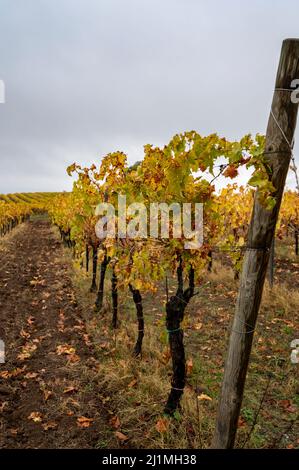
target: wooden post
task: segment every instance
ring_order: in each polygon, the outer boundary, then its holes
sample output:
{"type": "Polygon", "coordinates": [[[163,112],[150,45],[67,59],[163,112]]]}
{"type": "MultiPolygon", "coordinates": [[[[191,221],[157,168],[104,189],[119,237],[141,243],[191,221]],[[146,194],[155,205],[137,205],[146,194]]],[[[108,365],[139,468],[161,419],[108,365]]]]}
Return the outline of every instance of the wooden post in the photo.
{"type": "Polygon", "coordinates": [[[272,241],[270,252],[268,267],[268,278],[270,287],[272,290],[274,283],[274,273],[275,255],[275,236],[272,241]]]}
{"type": "Polygon", "coordinates": [[[266,210],[259,202],[257,192],[255,196],[253,211],[249,229],[247,248],[245,253],[239,291],[233,324],[230,337],[219,404],[215,431],[212,443],[212,448],[232,448],[234,444],[250,355],[255,327],[263,290],[271,246],[291,157],[291,150],[286,140],[291,143],[293,139],[296,124],[298,105],[291,102],[290,89],[292,80],[299,77],[299,39],[287,39],[283,41],[271,111],[266,135],[265,156],[269,165],[269,176],[276,190],[275,194],[276,204],[272,210],[266,210]]]}

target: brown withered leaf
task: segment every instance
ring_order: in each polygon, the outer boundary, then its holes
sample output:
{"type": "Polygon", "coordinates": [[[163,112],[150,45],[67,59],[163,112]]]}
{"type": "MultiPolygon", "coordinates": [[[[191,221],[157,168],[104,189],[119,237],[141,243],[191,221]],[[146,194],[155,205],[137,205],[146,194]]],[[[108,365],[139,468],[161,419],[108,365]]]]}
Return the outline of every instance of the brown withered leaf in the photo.
{"type": "Polygon", "coordinates": [[[67,360],[72,363],[75,363],[80,361],[80,357],[76,354],[71,354],[67,356],[67,360]]]}
{"type": "Polygon", "coordinates": [[[67,344],[63,344],[65,345],[58,345],[56,349],[57,356],[58,355],[63,355],[61,354],[71,355],[75,354],[76,351],[75,348],[67,344]]]}
{"type": "Polygon", "coordinates": [[[5,371],[1,371],[0,374],[0,378],[5,379],[7,379],[11,377],[10,373],[11,374],[8,370],[3,370],[5,371]]]}
{"type": "Polygon", "coordinates": [[[45,401],[47,401],[53,394],[53,392],[49,390],[43,390],[43,393],[45,401]]]}
{"type": "Polygon", "coordinates": [[[21,354],[20,352],[17,357],[20,361],[23,361],[30,358],[33,353],[37,348],[36,344],[28,343],[26,343],[22,348],[21,354]]]}
{"type": "Polygon", "coordinates": [[[37,377],[38,375],[38,373],[34,372],[29,372],[25,374],[24,377],[26,379],[33,379],[37,377]]]}
{"type": "Polygon", "coordinates": [[[297,411],[297,407],[293,405],[292,401],[287,399],[283,400],[280,400],[279,403],[280,407],[281,407],[286,411],[290,413],[296,412],[297,411]]]}
{"type": "Polygon", "coordinates": [[[13,435],[17,435],[19,430],[17,429],[19,428],[13,428],[9,429],[10,434],[13,435]]]}
{"type": "Polygon", "coordinates": [[[156,430],[160,433],[164,433],[167,432],[169,425],[169,420],[166,418],[160,418],[157,422],[155,428],[156,426],[156,430]]]}
{"type": "Polygon", "coordinates": [[[241,415],[238,420],[238,428],[243,427],[246,425],[246,421],[241,415]]]}
{"type": "Polygon", "coordinates": [[[193,368],[193,360],[194,359],[190,358],[186,361],[186,372],[187,376],[191,375],[193,368]]]}
{"type": "Polygon", "coordinates": [[[128,436],[127,436],[121,432],[119,431],[117,431],[116,430],[115,435],[119,441],[124,442],[128,440],[129,439],[128,436]]]}
{"type": "Polygon", "coordinates": [[[102,403],[105,403],[111,400],[111,397],[107,396],[106,397],[102,397],[102,403]]]}
{"type": "Polygon", "coordinates": [[[170,348],[166,348],[162,354],[162,362],[165,366],[168,363],[171,357],[170,348]]]}
{"type": "Polygon", "coordinates": [[[80,408],[80,403],[76,400],[75,399],[70,397],[67,401],[73,405],[74,406],[78,408],[80,408]]]}
{"type": "Polygon", "coordinates": [[[128,385],[128,388],[132,388],[136,386],[137,384],[137,379],[134,378],[128,385]]]}
{"type": "Polygon", "coordinates": [[[104,353],[103,352],[104,356],[109,356],[107,355],[111,354],[116,351],[116,348],[112,348],[111,350],[107,351],[104,353]]]}
{"type": "Polygon", "coordinates": [[[238,171],[235,165],[231,164],[229,165],[228,165],[226,169],[223,173],[223,176],[232,178],[232,179],[234,178],[238,175],[238,171]]]}
{"type": "Polygon", "coordinates": [[[30,281],[30,285],[34,286],[38,285],[43,286],[46,284],[46,280],[45,279],[41,279],[35,278],[34,279],[30,281]]]}
{"type": "Polygon", "coordinates": [[[3,411],[8,404],[8,403],[9,402],[5,401],[1,403],[0,406],[0,412],[4,412],[3,411]]]}
{"type": "Polygon", "coordinates": [[[91,346],[92,343],[91,342],[87,333],[86,333],[84,334],[83,335],[83,339],[86,345],[87,346],[91,346]]]}
{"type": "Polygon", "coordinates": [[[77,419],[77,423],[78,427],[83,428],[88,428],[91,424],[93,421],[93,419],[85,417],[86,416],[82,416],[78,418],[77,419]]]}
{"type": "Polygon", "coordinates": [[[74,386],[69,386],[67,387],[63,390],[64,395],[65,394],[68,394],[73,393],[78,391],[78,389],[74,386]]]}
{"type": "Polygon", "coordinates": [[[203,323],[200,322],[198,323],[193,324],[192,329],[196,330],[200,330],[202,328],[203,324],[203,323]]]}
{"type": "Polygon", "coordinates": [[[34,421],[36,423],[41,422],[42,420],[42,416],[40,412],[32,412],[28,417],[28,419],[34,421]]]}
{"type": "Polygon", "coordinates": [[[18,368],[14,369],[11,371],[6,370],[1,372],[0,373],[0,377],[4,379],[8,379],[12,377],[16,377],[22,374],[26,368],[26,366],[21,367],[23,368],[18,368]]]}
{"type": "Polygon", "coordinates": [[[46,431],[57,428],[58,424],[53,421],[50,421],[50,422],[42,424],[43,429],[46,431]]]}
{"type": "Polygon", "coordinates": [[[121,424],[120,420],[118,416],[113,416],[110,420],[109,422],[111,426],[115,429],[118,429],[121,425],[121,424]]]}
{"type": "Polygon", "coordinates": [[[20,336],[26,339],[30,338],[31,335],[23,329],[21,329],[20,334],[20,336]]]}

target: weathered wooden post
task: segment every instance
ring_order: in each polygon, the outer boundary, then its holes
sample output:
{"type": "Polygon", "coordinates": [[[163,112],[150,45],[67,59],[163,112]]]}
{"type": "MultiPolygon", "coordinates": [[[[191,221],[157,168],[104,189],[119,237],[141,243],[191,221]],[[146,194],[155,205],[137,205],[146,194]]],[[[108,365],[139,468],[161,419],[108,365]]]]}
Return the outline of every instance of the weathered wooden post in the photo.
{"type": "Polygon", "coordinates": [[[268,267],[268,278],[270,287],[272,290],[274,283],[274,274],[275,256],[275,237],[274,235],[272,242],[270,250],[269,260],[268,267]]]}
{"type": "Polygon", "coordinates": [[[232,448],[234,444],[248,366],[256,322],[261,300],[271,246],[291,157],[291,148],[296,124],[298,105],[291,101],[291,84],[292,80],[299,77],[299,39],[287,39],[283,42],[270,115],[266,135],[265,154],[269,167],[269,176],[276,190],[275,194],[276,204],[272,210],[267,210],[259,203],[258,192],[255,196],[253,212],[249,229],[247,248],[245,253],[239,291],[226,361],[214,436],[212,443],[212,448],[232,448]]]}

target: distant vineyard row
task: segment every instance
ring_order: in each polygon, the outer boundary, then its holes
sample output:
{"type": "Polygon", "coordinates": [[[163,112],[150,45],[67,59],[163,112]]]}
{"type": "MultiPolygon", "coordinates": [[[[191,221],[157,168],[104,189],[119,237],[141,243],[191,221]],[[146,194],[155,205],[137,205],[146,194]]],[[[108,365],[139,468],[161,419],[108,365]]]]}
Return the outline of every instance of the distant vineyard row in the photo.
{"type": "Polygon", "coordinates": [[[20,193],[0,195],[0,236],[4,236],[8,233],[20,223],[21,223],[28,219],[32,213],[46,211],[51,201],[58,193],[44,192],[40,193],[20,193]]]}

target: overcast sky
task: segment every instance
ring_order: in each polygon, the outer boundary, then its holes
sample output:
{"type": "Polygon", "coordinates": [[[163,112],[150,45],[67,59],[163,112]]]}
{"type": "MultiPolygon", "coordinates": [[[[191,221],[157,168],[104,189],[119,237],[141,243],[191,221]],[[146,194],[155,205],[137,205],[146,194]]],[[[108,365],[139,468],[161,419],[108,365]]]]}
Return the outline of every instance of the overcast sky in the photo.
{"type": "MultiPolygon", "coordinates": [[[[101,157],[110,151],[121,150],[128,154],[130,163],[141,158],[144,144],[164,145],[175,133],[193,129],[202,134],[216,132],[230,139],[239,138],[246,133],[265,132],[271,102],[281,43],[285,37],[299,37],[298,16],[298,2],[293,0],[51,0],[0,0],[0,77],[6,84],[6,104],[0,104],[0,193],[14,192],[67,190],[71,188],[71,179],[66,175],[65,166],[75,161],[84,164],[99,162],[101,157]]],[[[299,154],[299,129],[295,151],[299,154]]],[[[294,186],[291,172],[288,181],[289,186],[294,186]]]]}

